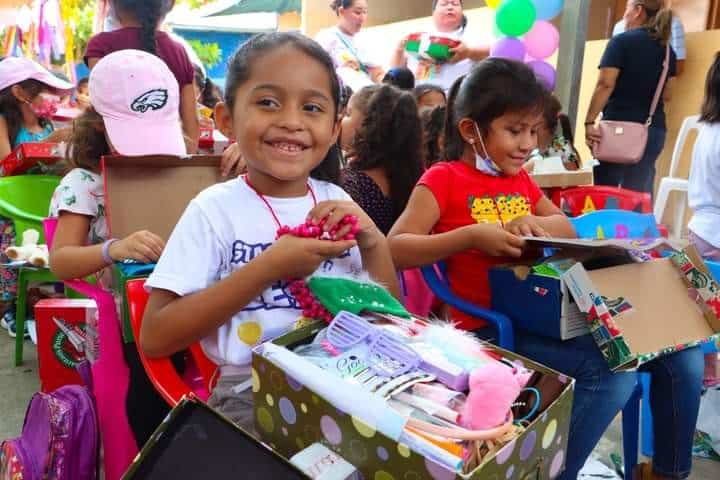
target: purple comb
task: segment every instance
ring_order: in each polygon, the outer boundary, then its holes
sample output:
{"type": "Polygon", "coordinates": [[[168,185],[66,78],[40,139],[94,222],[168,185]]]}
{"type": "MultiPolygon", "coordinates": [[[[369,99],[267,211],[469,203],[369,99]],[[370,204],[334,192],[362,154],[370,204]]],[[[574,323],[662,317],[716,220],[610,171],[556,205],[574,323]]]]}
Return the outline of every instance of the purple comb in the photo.
{"type": "Polygon", "coordinates": [[[369,343],[366,361],[368,366],[378,375],[385,377],[396,377],[419,367],[421,360],[419,355],[401,339],[387,332],[382,331],[359,316],[343,311],[338,314],[328,327],[325,338],[332,346],[340,350],[346,350],[362,342],[369,343]]]}
{"type": "Polygon", "coordinates": [[[330,324],[326,333],[326,339],[335,347],[342,350],[350,348],[365,340],[372,341],[373,337],[381,333],[371,325],[364,319],[348,312],[341,311],[330,324]]]}
{"type": "Polygon", "coordinates": [[[392,378],[401,375],[418,368],[421,362],[419,355],[402,340],[386,332],[384,332],[375,338],[370,346],[367,359],[368,365],[378,375],[392,378]]]}

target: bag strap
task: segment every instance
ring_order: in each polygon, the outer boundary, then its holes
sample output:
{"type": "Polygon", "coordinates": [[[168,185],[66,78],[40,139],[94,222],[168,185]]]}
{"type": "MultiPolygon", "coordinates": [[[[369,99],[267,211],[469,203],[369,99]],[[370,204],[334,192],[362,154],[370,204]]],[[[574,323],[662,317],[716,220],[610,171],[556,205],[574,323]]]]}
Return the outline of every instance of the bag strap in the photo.
{"type": "Polygon", "coordinates": [[[652,124],[652,120],[658,106],[665,84],[669,71],[670,51],[670,47],[669,42],[666,46],[665,59],[663,65],[663,70],[658,84],[656,90],[651,107],[648,119],[645,125],[649,126],[652,124]]]}

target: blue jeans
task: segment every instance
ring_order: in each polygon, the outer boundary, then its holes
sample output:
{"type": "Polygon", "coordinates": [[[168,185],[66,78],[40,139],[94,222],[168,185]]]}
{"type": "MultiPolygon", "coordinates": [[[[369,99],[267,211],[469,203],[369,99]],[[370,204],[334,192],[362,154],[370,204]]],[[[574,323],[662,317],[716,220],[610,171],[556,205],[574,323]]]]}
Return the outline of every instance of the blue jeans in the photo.
{"type": "Polygon", "coordinates": [[[594,168],[594,184],[618,187],[641,192],[653,193],[656,170],[656,162],[664,147],[667,133],[665,128],[649,127],[648,139],[645,151],[639,163],[632,165],[626,165],[602,162],[594,168]]]}
{"type": "MultiPolygon", "coordinates": [[[[566,470],[558,479],[563,480],[574,480],[610,423],[627,402],[636,385],[637,377],[635,373],[612,373],[591,336],[587,335],[565,341],[561,341],[516,331],[516,352],[522,355],[576,379],[576,387],[569,434],[566,470]]],[[[703,376],[704,362],[701,349],[697,347],[656,359],[640,368],[651,374],[651,403],[654,425],[654,449],[653,468],[656,473],[670,478],[685,479],[690,474],[692,445],[699,407],[703,376]]]]}

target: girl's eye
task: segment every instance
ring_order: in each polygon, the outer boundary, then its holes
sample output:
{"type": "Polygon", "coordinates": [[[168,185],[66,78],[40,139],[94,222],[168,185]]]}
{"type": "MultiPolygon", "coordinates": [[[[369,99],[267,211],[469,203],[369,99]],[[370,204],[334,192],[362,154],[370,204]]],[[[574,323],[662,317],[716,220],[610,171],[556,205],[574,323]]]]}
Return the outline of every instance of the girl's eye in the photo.
{"type": "Polygon", "coordinates": [[[322,113],[324,110],[319,105],[315,104],[306,104],[304,107],[305,110],[309,112],[316,113],[322,113]]]}
{"type": "Polygon", "coordinates": [[[521,130],[517,129],[511,129],[513,128],[509,129],[510,133],[514,135],[519,135],[521,132],[521,130]]]}
{"type": "Polygon", "coordinates": [[[279,103],[276,101],[272,99],[268,98],[263,98],[258,101],[257,104],[264,107],[272,107],[276,108],[279,107],[279,103]]]}

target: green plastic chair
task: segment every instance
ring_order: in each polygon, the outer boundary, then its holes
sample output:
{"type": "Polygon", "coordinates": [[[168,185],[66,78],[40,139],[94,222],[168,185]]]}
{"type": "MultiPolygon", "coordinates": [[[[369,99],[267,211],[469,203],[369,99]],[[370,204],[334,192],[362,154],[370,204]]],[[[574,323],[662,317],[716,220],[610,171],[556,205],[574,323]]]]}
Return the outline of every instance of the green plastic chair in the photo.
{"type": "MultiPolygon", "coordinates": [[[[13,221],[16,233],[16,242],[21,244],[23,232],[29,229],[36,229],[40,234],[40,243],[45,243],[44,230],[42,222],[48,215],[51,198],[61,178],[52,176],[28,175],[5,177],[0,178],[0,215],[13,221]]],[[[28,268],[22,267],[18,273],[18,290],[16,306],[16,329],[15,366],[21,365],[23,360],[24,333],[25,329],[24,325],[27,314],[27,293],[29,282],[52,283],[60,281],[48,269],[28,268]]]]}

